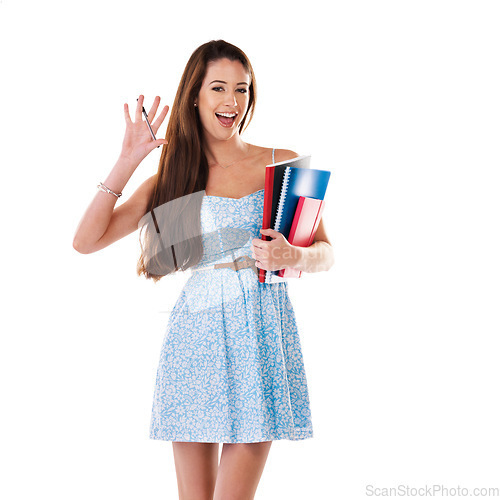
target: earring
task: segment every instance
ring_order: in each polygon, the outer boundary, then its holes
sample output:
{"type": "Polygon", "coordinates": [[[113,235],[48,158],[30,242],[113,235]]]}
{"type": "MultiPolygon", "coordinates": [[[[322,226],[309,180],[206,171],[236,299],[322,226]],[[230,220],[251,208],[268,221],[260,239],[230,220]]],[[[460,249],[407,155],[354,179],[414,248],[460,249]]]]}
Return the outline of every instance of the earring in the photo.
{"type": "Polygon", "coordinates": [[[197,105],[195,102],[194,104],[195,108],[197,105]]]}

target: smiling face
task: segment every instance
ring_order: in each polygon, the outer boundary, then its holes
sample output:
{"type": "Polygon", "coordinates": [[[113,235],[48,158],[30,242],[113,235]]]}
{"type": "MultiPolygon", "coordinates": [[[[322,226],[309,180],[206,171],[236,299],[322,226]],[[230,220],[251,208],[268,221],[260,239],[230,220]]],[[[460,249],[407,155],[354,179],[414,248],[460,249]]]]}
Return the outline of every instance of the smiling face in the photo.
{"type": "Polygon", "coordinates": [[[207,70],[198,95],[195,101],[198,107],[200,119],[205,133],[218,140],[226,140],[238,133],[238,127],[246,113],[249,100],[250,77],[241,62],[224,59],[208,62],[207,70]]]}

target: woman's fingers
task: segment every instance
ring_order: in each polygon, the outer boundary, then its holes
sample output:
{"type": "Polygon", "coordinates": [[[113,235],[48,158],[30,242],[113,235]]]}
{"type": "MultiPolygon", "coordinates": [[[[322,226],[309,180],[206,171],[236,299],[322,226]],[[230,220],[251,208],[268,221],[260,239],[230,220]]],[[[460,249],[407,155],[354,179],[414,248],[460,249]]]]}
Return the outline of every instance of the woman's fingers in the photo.
{"type": "Polygon", "coordinates": [[[155,148],[160,146],[163,145],[167,145],[168,143],[169,142],[164,139],[157,139],[157,140],[152,142],[152,146],[151,150],[155,149],[155,148]]]}
{"type": "Polygon", "coordinates": [[[144,97],[143,95],[140,95],[137,102],[136,112],[135,117],[135,121],[137,122],[142,121],[142,109],[143,105],[144,97]]]}
{"type": "Polygon", "coordinates": [[[167,104],[163,109],[159,116],[157,118],[154,123],[154,125],[152,123],[152,128],[154,127],[154,130],[157,131],[161,125],[165,118],[169,110],[169,106],[167,104]]]}
{"type": "Polygon", "coordinates": [[[126,102],[124,105],[124,111],[125,119],[126,123],[131,123],[131,120],[129,112],[128,105],[126,102]]]}
{"type": "Polygon", "coordinates": [[[155,97],[155,98],[152,106],[149,113],[148,114],[148,119],[150,123],[151,123],[155,115],[159,105],[160,101],[160,97],[158,96],[155,97]]]}
{"type": "MultiPolygon", "coordinates": [[[[148,121],[150,122],[151,126],[155,133],[158,129],[164,120],[169,110],[169,105],[165,105],[160,114],[154,122],[152,122],[157,111],[160,101],[160,97],[156,96],[153,104],[148,115],[148,121]]],[[[143,108],[144,96],[140,95],[137,101],[137,104],[135,116],[135,123],[143,121],[142,108],[143,108]]],[[[127,102],[124,105],[124,113],[126,124],[133,123],[130,116],[129,109],[127,102]]]]}

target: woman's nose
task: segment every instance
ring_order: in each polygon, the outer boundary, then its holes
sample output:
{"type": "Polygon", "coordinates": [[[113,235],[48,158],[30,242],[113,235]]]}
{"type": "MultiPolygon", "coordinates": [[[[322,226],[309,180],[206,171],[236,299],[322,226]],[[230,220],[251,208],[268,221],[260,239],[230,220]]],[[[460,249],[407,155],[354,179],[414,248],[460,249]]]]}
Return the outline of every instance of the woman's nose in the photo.
{"type": "Polygon", "coordinates": [[[224,103],[227,105],[235,106],[237,103],[236,97],[235,93],[227,92],[224,103]]]}

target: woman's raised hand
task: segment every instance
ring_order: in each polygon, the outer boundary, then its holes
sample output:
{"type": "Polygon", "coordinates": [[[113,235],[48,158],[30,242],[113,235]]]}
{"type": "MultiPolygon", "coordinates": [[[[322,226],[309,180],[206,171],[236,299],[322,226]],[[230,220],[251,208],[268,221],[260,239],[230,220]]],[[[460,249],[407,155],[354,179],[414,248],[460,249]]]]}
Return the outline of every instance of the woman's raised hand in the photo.
{"type": "MultiPolygon", "coordinates": [[[[159,139],[153,140],[145,119],[143,119],[142,109],[144,100],[144,96],[140,94],[137,104],[135,115],[135,121],[132,121],[129,112],[128,104],[124,103],[124,112],[126,125],[126,129],[120,156],[127,159],[137,166],[138,166],[145,157],[154,149],[160,145],[168,143],[165,139],[159,139]]],[[[152,106],[148,114],[148,120],[155,135],[155,137],[169,110],[169,105],[165,106],[154,122],[153,120],[158,108],[160,101],[160,97],[156,96],[152,106]]]]}

